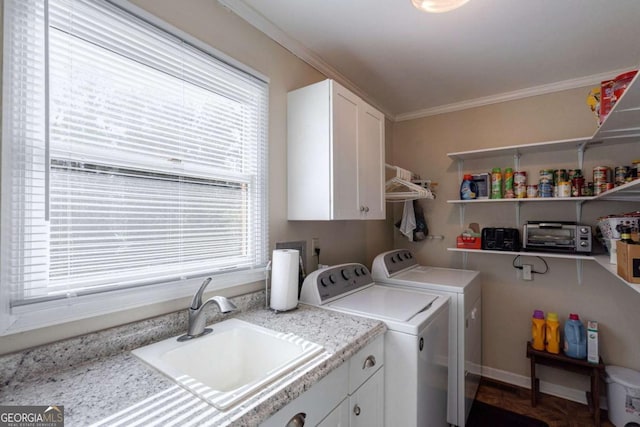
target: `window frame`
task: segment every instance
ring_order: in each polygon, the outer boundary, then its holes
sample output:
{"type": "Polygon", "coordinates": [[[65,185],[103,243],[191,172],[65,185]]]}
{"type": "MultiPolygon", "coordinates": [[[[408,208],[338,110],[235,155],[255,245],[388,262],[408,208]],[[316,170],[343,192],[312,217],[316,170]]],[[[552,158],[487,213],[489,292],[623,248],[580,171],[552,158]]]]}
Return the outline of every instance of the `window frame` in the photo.
{"type": "MultiPolygon", "coordinates": [[[[0,283],[0,336],[36,329],[43,327],[112,313],[192,296],[201,284],[203,277],[193,277],[174,281],[170,281],[79,296],[71,294],[66,298],[38,302],[10,307],[11,292],[9,283],[0,283]]],[[[264,130],[264,178],[268,177],[268,158],[269,136],[268,130],[269,112],[269,81],[268,77],[245,65],[185,32],[126,0],[105,0],[137,18],[142,20],[220,61],[265,83],[267,92],[264,130]]],[[[215,274],[208,290],[222,290],[258,282],[265,279],[267,272],[265,266],[261,265],[250,269],[215,274]]],[[[269,241],[268,230],[269,194],[268,183],[263,183],[263,205],[259,207],[265,217],[261,224],[263,230],[262,237],[256,244],[263,246],[267,258],[269,241]]],[[[5,179],[7,174],[3,173],[1,178],[5,179]]],[[[8,160],[3,158],[3,165],[8,160]]],[[[7,226],[3,220],[3,227],[7,226]]]]}

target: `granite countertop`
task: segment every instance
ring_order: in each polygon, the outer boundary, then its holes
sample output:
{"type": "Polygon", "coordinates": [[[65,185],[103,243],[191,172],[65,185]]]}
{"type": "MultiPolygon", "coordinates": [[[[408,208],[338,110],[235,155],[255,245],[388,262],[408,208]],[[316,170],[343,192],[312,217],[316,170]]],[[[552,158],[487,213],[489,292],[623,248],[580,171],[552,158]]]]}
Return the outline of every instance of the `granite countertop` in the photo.
{"type": "Polygon", "coordinates": [[[231,315],[220,315],[214,308],[208,321],[212,323],[233,317],[280,332],[292,333],[324,347],[323,353],[265,388],[246,401],[223,412],[216,409],[182,388],[131,354],[129,350],[183,333],[187,327],[186,310],[152,319],[103,331],[0,357],[0,405],[64,405],[66,426],[167,425],[255,426],[261,423],[352,356],[359,350],[387,330],[382,322],[300,304],[297,310],[277,314],[264,308],[264,293],[258,293],[231,299],[241,309],[231,315]]]}

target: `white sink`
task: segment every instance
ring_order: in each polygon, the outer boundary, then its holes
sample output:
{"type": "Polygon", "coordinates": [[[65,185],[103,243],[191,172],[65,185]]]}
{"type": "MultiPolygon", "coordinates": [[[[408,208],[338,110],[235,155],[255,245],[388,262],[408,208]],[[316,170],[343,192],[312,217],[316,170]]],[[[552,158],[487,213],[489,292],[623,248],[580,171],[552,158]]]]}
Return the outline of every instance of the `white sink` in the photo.
{"type": "Polygon", "coordinates": [[[221,410],[225,410],[249,397],[265,386],[292,371],[322,352],[323,347],[291,334],[278,332],[236,319],[230,319],[211,325],[213,333],[184,342],[179,342],[176,337],[133,350],[132,353],[167,376],[178,384],[221,410]]]}

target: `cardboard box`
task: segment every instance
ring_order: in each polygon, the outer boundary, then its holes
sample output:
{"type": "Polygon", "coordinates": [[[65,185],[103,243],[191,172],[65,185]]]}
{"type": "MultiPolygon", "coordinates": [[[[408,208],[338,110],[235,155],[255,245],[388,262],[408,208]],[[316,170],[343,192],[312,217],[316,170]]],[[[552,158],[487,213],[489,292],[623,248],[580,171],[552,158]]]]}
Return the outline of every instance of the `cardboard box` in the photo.
{"type": "Polygon", "coordinates": [[[618,275],[628,282],[640,284],[640,245],[636,244],[628,244],[621,241],[616,241],[617,261],[617,271],[618,275]]]}
{"type": "Polygon", "coordinates": [[[587,359],[589,363],[593,363],[595,364],[599,363],[598,338],[598,323],[595,321],[587,321],[587,359]]]}
{"type": "Polygon", "coordinates": [[[490,173],[480,173],[478,174],[472,174],[472,181],[476,184],[477,188],[477,193],[476,198],[481,199],[489,199],[490,183],[490,173]]]}

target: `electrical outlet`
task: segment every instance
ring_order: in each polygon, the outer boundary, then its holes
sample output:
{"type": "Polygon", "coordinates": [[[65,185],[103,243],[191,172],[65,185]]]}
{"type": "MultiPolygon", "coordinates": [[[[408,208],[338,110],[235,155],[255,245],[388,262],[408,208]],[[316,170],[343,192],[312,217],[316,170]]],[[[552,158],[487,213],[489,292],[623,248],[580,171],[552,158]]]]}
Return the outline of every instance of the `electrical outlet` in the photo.
{"type": "Polygon", "coordinates": [[[528,264],[523,264],[522,267],[522,276],[523,280],[528,281],[529,281],[533,280],[532,273],[532,265],[528,264]]]}
{"type": "Polygon", "coordinates": [[[276,242],[276,249],[294,249],[299,251],[301,257],[305,276],[308,272],[307,267],[307,260],[306,247],[307,241],[295,241],[291,242],[276,242]]]}
{"type": "Polygon", "coordinates": [[[316,249],[318,249],[320,248],[319,243],[319,239],[318,237],[314,237],[311,241],[311,248],[312,256],[315,256],[316,249]]]}

